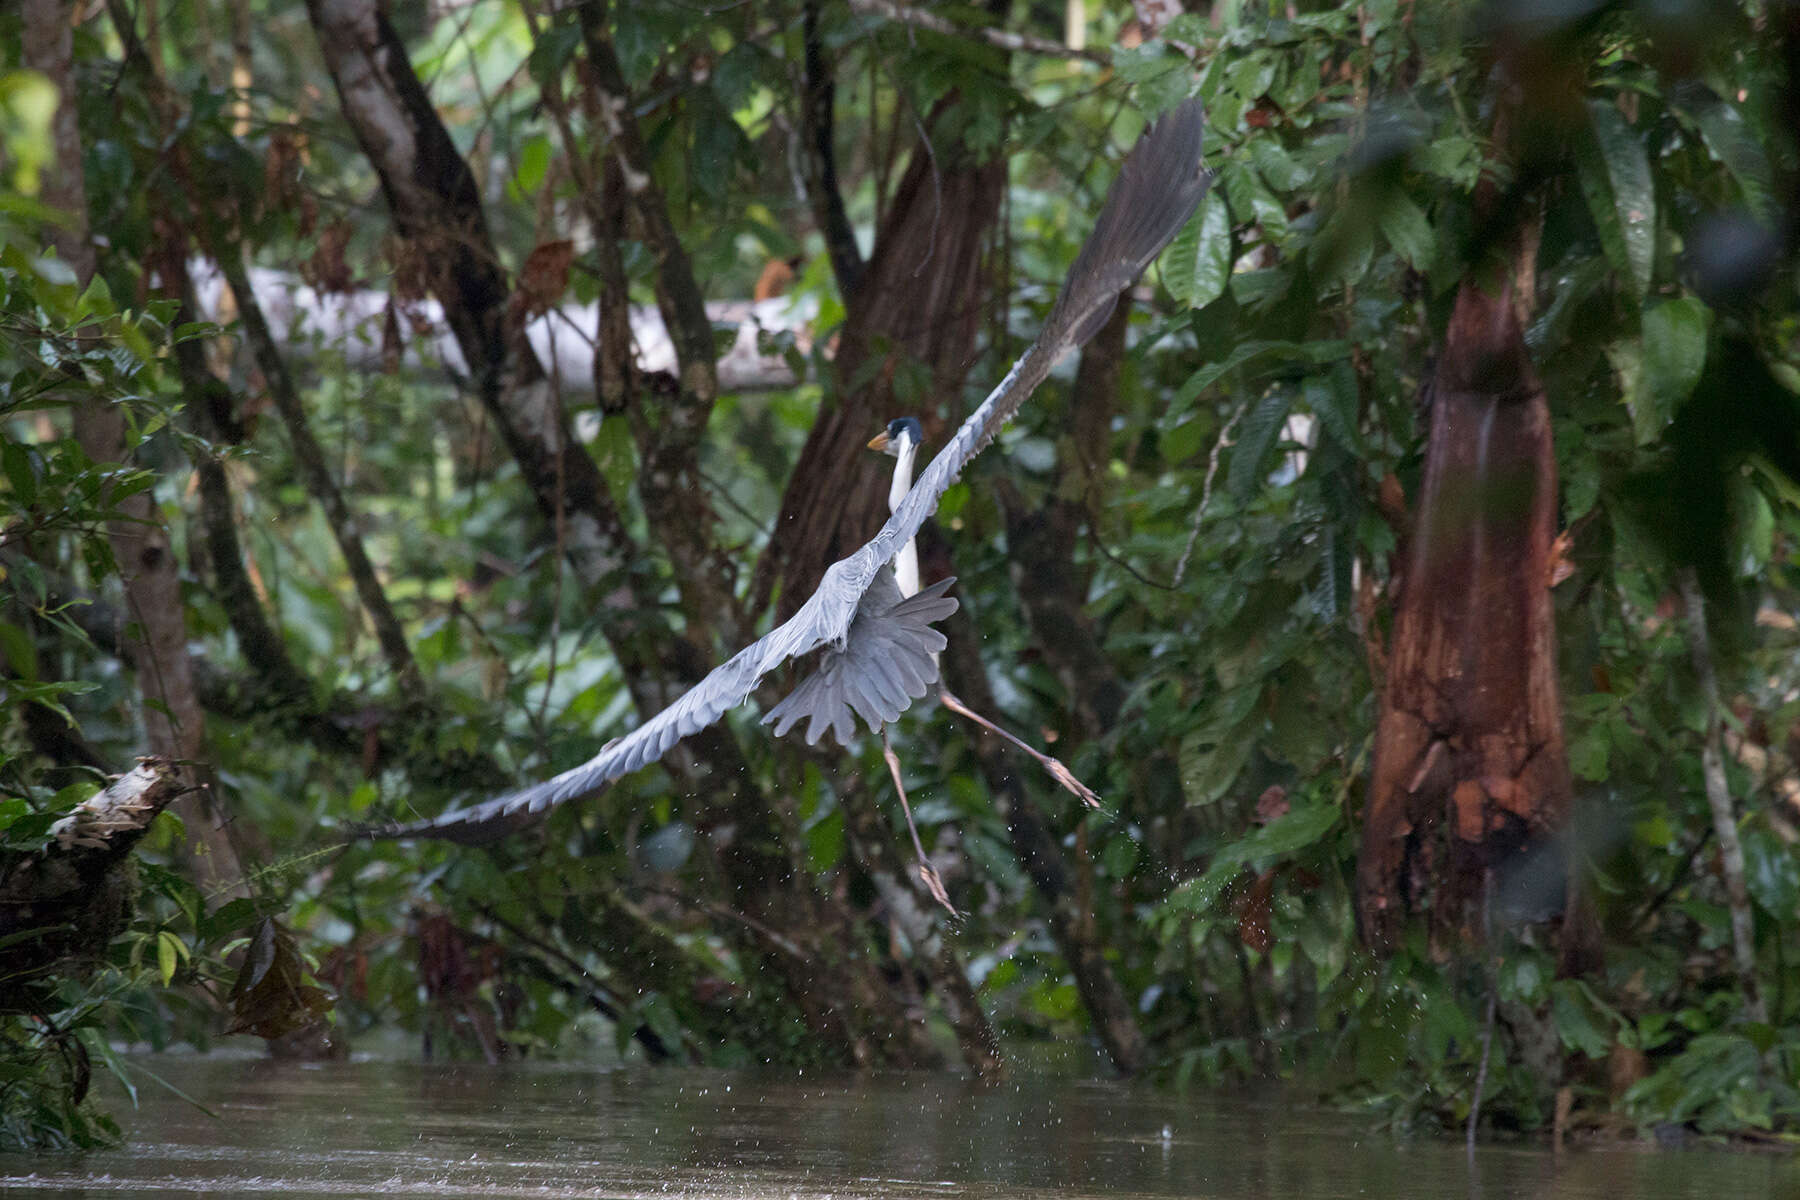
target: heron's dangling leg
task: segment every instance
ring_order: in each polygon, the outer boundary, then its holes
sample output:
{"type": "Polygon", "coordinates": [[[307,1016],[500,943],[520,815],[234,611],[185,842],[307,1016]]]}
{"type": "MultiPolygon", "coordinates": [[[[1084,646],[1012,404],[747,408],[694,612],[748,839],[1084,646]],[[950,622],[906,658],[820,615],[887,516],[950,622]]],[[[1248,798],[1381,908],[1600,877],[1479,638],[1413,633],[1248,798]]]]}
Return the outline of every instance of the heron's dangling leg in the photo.
{"type": "Polygon", "coordinates": [[[1039,751],[974,711],[946,688],[939,688],[940,702],[947,708],[973,721],[1031,756],[1051,774],[1059,784],[1076,796],[1088,807],[1096,809],[1101,808],[1099,796],[1078,779],[1060,760],[1039,751]]]}
{"type": "Polygon", "coordinates": [[[931,865],[923,849],[902,780],[899,760],[892,748],[888,733],[885,726],[882,730],[883,754],[896,788],[918,858],[920,876],[933,897],[940,904],[954,917],[961,916],[950,901],[939,875],[931,865]]]}

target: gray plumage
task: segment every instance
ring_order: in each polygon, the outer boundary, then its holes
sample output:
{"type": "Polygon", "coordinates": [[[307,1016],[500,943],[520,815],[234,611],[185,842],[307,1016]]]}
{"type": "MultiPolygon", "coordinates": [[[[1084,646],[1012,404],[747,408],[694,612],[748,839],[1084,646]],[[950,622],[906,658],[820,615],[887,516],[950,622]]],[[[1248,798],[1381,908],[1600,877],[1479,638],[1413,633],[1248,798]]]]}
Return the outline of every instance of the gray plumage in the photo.
{"type": "Polygon", "coordinates": [[[808,720],[805,741],[813,746],[829,727],[841,745],[848,746],[855,731],[852,709],[872,731],[896,719],[914,700],[924,697],[939,675],[935,655],[944,649],[947,639],[931,625],[955,612],[959,602],[943,595],[954,579],[940,580],[910,597],[904,596],[889,566],[884,564],[860,600],[843,649],[826,648],[818,668],[762,719],[781,737],[802,719],[808,720]]]}
{"type": "Polygon", "coordinates": [[[706,727],[748,698],[766,674],[788,661],[827,647],[819,669],[765,717],[781,735],[805,719],[809,744],[829,728],[845,743],[854,732],[854,711],[873,729],[894,718],[935,683],[938,669],[931,655],[946,643],[929,624],[955,610],[956,602],[942,594],[950,580],[902,598],[888,563],[914,537],[969,461],[987,445],[1067,350],[1086,341],[1109,317],[1120,291],[1131,286],[1192,215],[1212,179],[1201,163],[1204,116],[1200,102],[1189,99],[1149,128],[1126,160],[1038,338],[929,465],[873,540],[827,569],[817,589],[794,616],[717,668],[667,708],[578,767],[501,797],[428,820],[362,830],[361,836],[381,839],[432,838],[473,843],[512,833],[560,804],[593,792],[664,755],[676,742],[706,727]]]}

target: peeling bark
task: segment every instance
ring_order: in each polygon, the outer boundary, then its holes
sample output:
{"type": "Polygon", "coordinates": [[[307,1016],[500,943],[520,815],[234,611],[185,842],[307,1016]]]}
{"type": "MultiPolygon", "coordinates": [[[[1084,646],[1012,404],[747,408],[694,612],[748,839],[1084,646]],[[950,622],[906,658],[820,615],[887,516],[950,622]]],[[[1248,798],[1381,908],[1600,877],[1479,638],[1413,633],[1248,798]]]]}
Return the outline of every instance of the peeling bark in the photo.
{"type": "Polygon", "coordinates": [[[6,982],[0,1011],[19,1011],[11,1006],[26,999],[29,981],[57,970],[70,959],[98,959],[131,917],[133,882],[125,868],[129,854],[154,818],[185,790],[178,767],[165,759],[148,758],[52,826],[52,843],[40,853],[0,861],[0,979],[6,982]]]}
{"type": "MultiPolygon", "coordinates": [[[[1510,285],[1491,295],[1471,280],[1460,287],[1430,394],[1431,422],[1423,486],[1406,553],[1374,752],[1374,765],[1358,869],[1357,906],[1362,937],[1378,949],[1392,946],[1408,917],[1426,916],[1436,944],[1482,941],[1482,881],[1529,850],[1542,849],[1567,826],[1573,796],[1563,738],[1548,571],[1556,510],[1556,475],[1548,408],[1514,313],[1510,285]]],[[[1564,923],[1565,962],[1576,924],[1564,923]]]]}

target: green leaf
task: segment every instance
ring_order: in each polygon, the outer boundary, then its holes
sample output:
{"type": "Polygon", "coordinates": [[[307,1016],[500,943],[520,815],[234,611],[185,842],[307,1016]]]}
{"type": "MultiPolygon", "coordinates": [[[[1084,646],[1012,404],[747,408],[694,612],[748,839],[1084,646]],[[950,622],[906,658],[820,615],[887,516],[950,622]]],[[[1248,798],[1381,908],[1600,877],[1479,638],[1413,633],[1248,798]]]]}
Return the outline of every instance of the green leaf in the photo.
{"type": "Polygon", "coordinates": [[[1216,190],[1211,190],[1203,199],[1198,213],[1184,228],[1160,259],[1162,280],[1176,299],[1193,308],[1201,308],[1217,299],[1224,293],[1230,277],[1232,243],[1229,212],[1224,200],[1216,190]]]}
{"type": "Polygon", "coordinates": [[[1596,1014],[1585,993],[1573,980],[1562,980],[1552,986],[1552,1009],[1557,1032],[1564,1045],[1595,1059],[1604,1059],[1610,1052],[1614,1039],[1596,1024],[1596,1014]]]}
{"type": "Polygon", "coordinates": [[[1312,180],[1312,172],[1295,161],[1274,137],[1264,136],[1252,139],[1248,146],[1251,160],[1271,187],[1279,192],[1294,192],[1305,188],[1312,180]]]}
{"type": "Polygon", "coordinates": [[[1373,255],[1374,239],[1364,206],[1355,204],[1339,207],[1326,222],[1325,226],[1309,248],[1308,260],[1320,282],[1353,284],[1359,281],[1368,270],[1373,255]]]}
{"type": "Polygon", "coordinates": [[[1791,849],[1763,830],[1753,829],[1745,832],[1742,840],[1745,862],[1745,885],[1756,903],[1777,922],[1792,922],[1800,911],[1800,861],[1791,849]]]}
{"type": "Polygon", "coordinates": [[[841,810],[835,810],[805,832],[809,863],[813,871],[825,871],[836,865],[843,858],[845,843],[845,832],[844,817],[841,810]]]}
{"type": "Polygon", "coordinates": [[[533,78],[540,86],[564,70],[580,43],[581,35],[579,27],[572,21],[557,21],[547,25],[534,44],[528,60],[528,67],[533,78]]]}
{"type": "Polygon", "coordinates": [[[1734,106],[1700,88],[1681,88],[1672,106],[1676,113],[1699,131],[1702,140],[1713,157],[1725,167],[1737,184],[1746,206],[1754,217],[1770,227],[1779,227],[1781,215],[1776,196],[1774,177],[1766,152],[1739,111],[1734,106]]]}
{"type": "Polygon", "coordinates": [[[1379,223],[1382,234],[1397,253],[1419,272],[1429,273],[1436,255],[1436,241],[1428,220],[1423,212],[1411,198],[1396,190],[1389,193],[1382,202],[1379,223]]]}
{"type": "Polygon", "coordinates": [[[543,183],[551,158],[551,145],[548,137],[540,136],[526,141],[520,150],[518,166],[513,178],[513,185],[519,194],[529,196],[537,192],[543,183]]]}
{"type": "Polygon", "coordinates": [[[208,939],[218,939],[241,931],[263,916],[262,905],[251,897],[239,897],[231,900],[206,916],[202,925],[202,936],[208,939]]]}
{"type": "Polygon", "coordinates": [[[158,933],[156,941],[156,948],[158,964],[162,985],[168,987],[177,968],[179,959],[185,949],[174,935],[165,930],[158,933]]]}
{"type": "Polygon", "coordinates": [[[1152,40],[1135,47],[1118,49],[1113,55],[1112,64],[1117,77],[1123,82],[1130,84],[1139,84],[1151,80],[1178,65],[1178,61],[1164,42],[1152,40]]]}
{"type": "Polygon", "coordinates": [[[1306,404],[1315,414],[1326,431],[1342,446],[1361,454],[1362,443],[1357,421],[1358,395],[1354,375],[1347,365],[1341,365],[1324,378],[1313,376],[1304,381],[1303,393],[1306,404]]]}
{"type": "Polygon", "coordinates": [[[1272,389],[1257,402],[1241,423],[1227,473],[1227,484],[1230,494],[1241,501],[1256,491],[1264,474],[1263,466],[1278,439],[1281,429],[1289,414],[1291,397],[1287,387],[1277,387],[1272,389]]]}
{"type": "Polygon", "coordinates": [[[37,497],[37,483],[29,448],[23,443],[9,439],[0,443],[0,460],[19,508],[28,509],[35,504],[37,497]]]}
{"type": "Polygon", "coordinates": [[[1657,303],[1644,312],[1642,327],[1644,382],[1665,422],[1691,394],[1705,366],[1710,314],[1708,307],[1697,298],[1689,296],[1657,303]]]}
{"type": "Polygon", "coordinates": [[[1223,174],[1224,190],[1231,209],[1241,221],[1247,218],[1254,220],[1268,240],[1278,245],[1286,241],[1289,231],[1289,221],[1284,207],[1271,192],[1258,173],[1247,165],[1238,165],[1223,174]]]}
{"type": "Polygon", "coordinates": [[[1655,194],[1650,169],[1641,138],[1613,103],[1602,100],[1589,100],[1589,136],[1578,143],[1576,159],[1578,177],[1607,258],[1635,296],[1644,296],[1650,284],[1655,244],[1655,194]]]}
{"type": "MultiPolygon", "coordinates": [[[[1202,731],[1189,734],[1180,743],[1178,758],[1182,787],[1191,805],[1211,804],[1225,794],[1237,778],[1255,745],[1251,723],[1247,722],[1244,727],[1219,738],[1202,731]]],[[[1254,695],[1255,689],[1245,688],[1245,692],[1254,695]]]]}
{"type": "Polygon", "coordinates": [[[1101,862],[1108,878],[1119,880],[1127,879],[1139,860],[1140,846],[1136,839],[1121,833],[1108,841],[1101,855],[1101,862]]]}

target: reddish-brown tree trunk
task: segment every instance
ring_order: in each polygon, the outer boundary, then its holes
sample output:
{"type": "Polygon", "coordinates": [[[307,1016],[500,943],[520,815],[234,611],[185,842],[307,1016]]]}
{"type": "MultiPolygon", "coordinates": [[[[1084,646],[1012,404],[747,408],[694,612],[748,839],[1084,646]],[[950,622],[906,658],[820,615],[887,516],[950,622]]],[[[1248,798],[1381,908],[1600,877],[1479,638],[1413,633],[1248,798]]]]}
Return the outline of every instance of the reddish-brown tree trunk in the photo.
{"type": "Polygon", "coordinates": [[[1408,918],[1426,916],[1435,944],[1480,937],[1488,874],[1565,829],[1572,792],[1562,729],[1549,579],[1557,484],[1548,407],[1513,310],[1510,284],[1491,294],[1471,280],[1458,293],[1430,396],[1431,422],[1423,487],[1405,551],[1358,871],[1358,912],[1363,937],[1377,948],[1389,947],[1408,918]]]}

